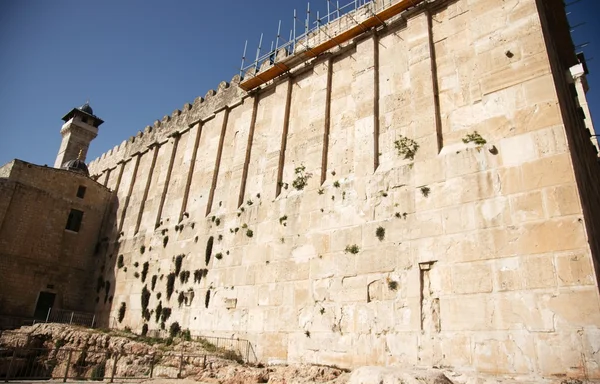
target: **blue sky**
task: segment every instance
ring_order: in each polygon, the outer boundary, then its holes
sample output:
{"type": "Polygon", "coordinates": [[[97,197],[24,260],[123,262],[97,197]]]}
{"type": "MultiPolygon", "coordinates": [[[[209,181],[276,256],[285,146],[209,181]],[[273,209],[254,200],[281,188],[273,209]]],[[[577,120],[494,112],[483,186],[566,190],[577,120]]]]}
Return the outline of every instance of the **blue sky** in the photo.
{"type": "MultiPolygon", "coordinates": [[[[0,0],[0,165],[17,158],[39,164],[53,164],[60,142],[61,117],[72,108],[81,105],[89,98],[95,114],[105,120],[98,137],[93,141],[87,157],[90,161],[148,125],[217,87],[219,81],[229,81],[239,68],[245,40],[249,40],[249,57],[254,55],[260,33],[264,31],[266,47],[276,37],[278,19],[283,19],[283,31],[289,32],[294,7],[305,11],[307,0],[234,0],[229,2],[201,0],[104,0],[100,1],[42,0],[0,0]]],[[[600,14],[600,3],[596,0],[582,0],[568,8],[572,25],[588,22],[573,32],[575,44],[590,43],[584,50],[590,61],[590,91],[588,95],[593,115],[600,117],[600,28],[595,20],[600,14]]],[[[314,11],[317,4],[324,9],[326,0],[313,0],[311,6],[314,11]]]]}

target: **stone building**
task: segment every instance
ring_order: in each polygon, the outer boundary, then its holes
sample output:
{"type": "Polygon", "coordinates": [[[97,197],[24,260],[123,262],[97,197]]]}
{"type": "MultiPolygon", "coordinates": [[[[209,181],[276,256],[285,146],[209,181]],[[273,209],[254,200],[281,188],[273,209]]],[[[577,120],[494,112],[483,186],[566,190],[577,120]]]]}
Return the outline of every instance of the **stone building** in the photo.
{"type": "Polygon", "coordinates": [[[19,160],[14,160],[0,168],[0,272],[0,316],[45,319],[50,308],[89,312],[94,312],[96,282],[90,278],[98,267],[99,237],[103,221],[112,196],[109,190],[90,178],[83,157],[93,137],[87,133],[88,127],[81,119],[85,118],[97,128],[101,120],[92,115],[92,109],[86,104],[64,116],[65,124],[62,130],[64,138],[57,160],[57,168],[35,165],[19,160]]]}
{"type": "MultiPolygon", "coordinates": [[[[98,268],[90,278],[99,291],[89,296],[102,325],[159,331],[176,322],[193,334],[249,338],[262,362],[302,362],[354,367],[366,364],[444,366],[483,372],[600,379],[600,313],[598,279],[600,199],[598,157],[584,120],[586,107],[582,74],[561,0],[395,0],[370,3],[298,41],[304,47],[278,51],[242,78],[236,76],[126,140],[88,165],[95,181],[114,193],[115,203],[108,208],[98,246],[98,268]]],[[[63,129],[66,140],[79,131],[78,138],[95,136],[97,126],[73,118],[81,129],[63,129]]],[[[60,153],[75,153],[65,144],[60,153]]]]}

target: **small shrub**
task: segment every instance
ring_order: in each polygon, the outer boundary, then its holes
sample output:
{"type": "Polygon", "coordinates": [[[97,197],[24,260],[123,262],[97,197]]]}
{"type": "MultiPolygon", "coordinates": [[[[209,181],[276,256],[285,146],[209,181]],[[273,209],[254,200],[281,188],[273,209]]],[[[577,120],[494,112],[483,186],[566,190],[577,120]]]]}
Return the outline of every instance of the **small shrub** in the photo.
{"type": "Polygon", "coordinates": [[[190,329],[187,329],[181,332],[181,338],[186,341],[190,341],[192,340],[190,331],[188,330],[190,329]]]}
{"type": "Polygon", "coordinates": [[[136,271],[134,274],[135,279],[136,278],[139,278],[140,276],[140,274],[136,271]]]}
{"type": "Polygon", "coordinates": [[[167,300],[170,300],[170,298],[172,295],[174,288],[174,287],[176,276],[174,273],[170,273],[167,277],[166,290],[167,300]]]}
{"type": "Polygon", "coordinates": [[[279,218],[279,220],[280,224],[285,226],[285,222],[288,218],[287,215],[285,215],[279,218]]]}
{"type": "Polygon", "coordinates": [[[102,362],[94,366],[90,374],[90,379],[93,381],[103,381],[105,376],[106,363],[107,362],[103,361],[102,362]]]}
{"type": "Polygon", "coordinates": [[[162,295],[162,293],[161,292],[157,292],[156,296],[158,300],[159,299],[160,299],[162,295]]]}
{"type": "Polygon", "coordinates": [[[216,226],[219,226],[221,222],[220,218],[216,218],[215,223],[216,226]]]}
{"type": "Polygon", "coordinates": [[[411,139],[404,136],[400,135],[400,138],[394,142],[397,151],[399,156],[404,156],[404,159],[414,160],[414,157],[419,148],[419,144],[415,141],[411,139]]]}
{"type": "Polygon", "coordinates": [[[144,283],[147,276],[149,265],[149,263],[148,262],[144,262],[141,274],[141,279],[144,283]]]}
{"type": "Polygon", "coordinates": [[[181,331],[181,328],[178,322],[175,322],[170,325],[169,332],[170,337],[174,338],[175,337],[179,335],[181,331]]]}
{"type": "Polygon", "coordinates": [[[253,236],[253,231],[251,229],[247,229],[246,234],[247,237],[252,238],[253,236]]]}
{"type": "Polygon", "coordinates": [[[165,249],[168,243],[169,239],[169,237],[168,236],[164,236],[163,239],[163,246],[165,249]]]}
{"type": "Polygon", "coordinates": [[[323,315],[325,312],[325,308],[321,308],[320,310],[320,314],[323,315]]]}
{"type": "Polygon", "coordinates": [[[157,279],[158,278],[157,275],[153,275],[151,279],[151,290],[154,291],[156,285],[157,279]]]}
{"type": "Polygon", "coordinates": [[[222,241],[223,240],[223,236],[224,235],[220,234],[218,236],[218,241],[222,241]]]}
{"type": "Polygon", "coordinates": [[[220,252],[216,254],[215,257],[216,259],[221,260],[223,258],[223,254],[220,252]]]}
{"type": "Polygon", "coordinates": [[[359,253],[360,249],[357,244],[352,244],[354,245],[350,245],[346,246],[345,251],[347,253],[355,254],[359,253]]]}
{"type": "Polygon", "coordinates": [[[299,166],[301,167],[296,167],[295,170],[296,179],[293,180],[292,185],[296,190],[303,190],[306,185],[307,185],[308,181],[309,178],[313,175],[309,173],[305,173],[305,169],[306,169],[304,165],[299,166]]]}
{"type": "Polygon", "coordinates": [[[139,263],[138,262],[134,262],[134,264],[133,264],[135,268],[139,267],[139,263]]]}
{"type": "Polygon", "coordinates": [[[311,337],[311,334],[309,330],[306,330],[305,333],[306,337],[309,338],[311,337]]]}
{"type": "Polygon", "coordinates": [[[380,226],[376,229],[376,237],[381,241],[383,241],[385,237],[385,228],[384,228],[380,226]]]}
{"type": "Polygon", "coordinates": [[[121,269],[124,265],[123,256],[121,253],[118,257],[117,262],[118,269],[121,269]]]}
{"type": "Polygon", "coordinates": [[[146,248],[143,244],[140,248],[140,253],[143,254],[145,253],[146,248]]]}
{"type": "Polygon", "coordinates": [[[125,272],[127,272],[127,267],[124,267],[123,270],[125,272]]]}
{"type": "Polygon", "coordinates": [[[430,188],[426,186],[423,186],[419,188],[421,192],[424,197],[428,197],[430,193],[430,188]]]}
{"type": "Polygon", "coordinates": [[[479,146],[485,145],[488,142],[476,131],[475,130],[472,134],[468,134],[462,139],[463,143],[467,144],[471,142],[479,146]]]}
{"type": "Polygon", "coordinates": [[[118,320],[120,324],[123,320],[125,316],[126,310],[126,303],[122,301],[118,312],[118,320]]]}
{"type": "Polygon", "coordinates": [[[401,214],[398,212],[396,212],[395,215],[396,218],[401,218],[401,214]]]}
{"type": "Polygon", "coordinates": [[[340,187],[340,183],[339,181],[335,181],[333,184],[333,185],[335,188],[339,188],[340,187]]]}
{"type": "Polygon", "coordinates": [[[324,189],[320,188],[319,190],[318,188],[318,194],[320,195],[324,194],[324,189]]]}
{"type": "Polygon", "coordinates": [[[252,200],[248,200],[247,203],[248,207],[249,206],[253,205],[253,201],[252,200]]]}
{"type": "Polygon", "coordinates": [[[397,282],[392,280],[388,280],[388,288],[393,291],[396,291],[398,288],[398,284],[397,282]]]}

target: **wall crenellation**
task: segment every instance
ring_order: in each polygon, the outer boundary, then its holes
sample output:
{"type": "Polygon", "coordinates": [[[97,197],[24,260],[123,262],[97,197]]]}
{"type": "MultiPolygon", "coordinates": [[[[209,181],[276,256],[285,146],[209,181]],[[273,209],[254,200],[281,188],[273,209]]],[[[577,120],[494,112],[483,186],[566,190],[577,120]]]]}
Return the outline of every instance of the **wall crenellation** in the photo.
{"type": "Polygon", "coordinates": [[[183,104],[182,110],[176,109],[172,114],[163,116],[162,120],[156,120],[152,126],[148,126],[143,130],[104,153],[89,163],[89,167],[92,174],[99,174],[105,170],[115,168],[119,160],[127,159],[137,152],[144,151],[146,146],[153,142],[163,143],[174,128],[185,130],[197,122],[208,118],[217,111],[227,106],[235,103],[240,99],[245,97],[245,92],[236,86],[240,81],[240,75],[234,75],[230,82],[222,81],[218,86],[216,91],[212,89],[208,91],[204,97],[198,96],[192,104],[188,103],[183,104]]]}

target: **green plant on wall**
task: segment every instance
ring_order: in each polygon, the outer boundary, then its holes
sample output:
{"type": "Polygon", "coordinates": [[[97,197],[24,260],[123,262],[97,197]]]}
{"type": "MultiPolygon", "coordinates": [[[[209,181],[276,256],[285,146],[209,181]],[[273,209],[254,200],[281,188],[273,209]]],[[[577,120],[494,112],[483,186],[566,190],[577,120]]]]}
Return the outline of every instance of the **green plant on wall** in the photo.
{"type": "Polygon", "coordinates": [[[468,134],[462,139],[463,143],[467,144],[472,142],[478,146],[486,145],[487,141],[476,131],[475,130],[472,134],[468,134]]]}
{"type": "Polygon", "coordinates": [[[253,236],[253,231],[251,229],[247,229],[246,234],[247,237],[252,238],[253,236]]]}
{"type": "Polygon", "coordinates": [[[396,150],[399,156],[403,156],[404,159],[413,160],[419,148],[419,144],[415,141],[407,137],[400,135],[400,138],[394,142],[396,150]]]}
{"type": "Polygon", "coordinates": [[[143,244],[140,248],[140,253],[143,254],[145,253],[146,248],[143,244]]]}
{"type": "Polygon", "coordinates": [[[380,240],[378,241],[383,241],[385,237],[385,228],[384,228],[381,226],[379,226],[376,230],[376,237],[380,240]]]}
{"type": "Polygon", "coordinates": [[[223,258],[223,254],[220,252],[218,253],[216,253],[215,256],[216,259],[221,260],[223,258]]]}
{"type": "Polygon", "coordinates": [[[288,218],[287,215],[285,215],[279,218],[280,225],[286,226],[287,224],[286,222],[288,218]]]}
{"type": "Polygon", "coordinates": [[[355,254],[359,253],[360,249],[357,244],[354,244],[346,246],[345,251],[347,253],[355,254]]]}
{"type": "Polygon", "coordinates": [[[423,186],[419,188],[421,192],[424,197],[428,197],[430,193],[430,188],[426,186],[423,186]]]}
{"type": "Polygon", "coordinates": [[[307,184],[309,178],[313,176],[312,175],[311,173],[305,173],[306,167],[303,165],[300,166],[295,168],[295,172],[296,178],[293,180],[292,185],[296,190],[303,190],[307,184]]]}

